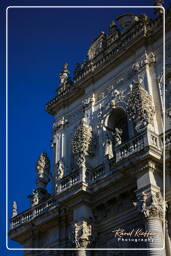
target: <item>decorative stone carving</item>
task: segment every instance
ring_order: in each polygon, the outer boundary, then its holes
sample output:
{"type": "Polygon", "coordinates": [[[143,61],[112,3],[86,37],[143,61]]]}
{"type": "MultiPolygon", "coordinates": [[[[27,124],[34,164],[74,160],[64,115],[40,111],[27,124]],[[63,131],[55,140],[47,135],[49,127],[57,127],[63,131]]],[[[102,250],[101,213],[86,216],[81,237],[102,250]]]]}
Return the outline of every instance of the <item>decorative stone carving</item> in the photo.
{"type": "Polygon", "coordinates": [[[109,159],[113,158],[113,145],[112,140],[108,139],[105,141],[105,156],[108,156],[109,159]]]}
{"type": "Polygon", "coordinates": [[[38,187],[45,188],[47,184],[49,181],[50,164],[50,163],[47,153],[42,152],[37,162],[36,168],[37,178],[37,182],[36,182],[38,187]]]}
{"type": "Polygon", "coordinates": [[[114,135],[114,145],[117,146],[121,144],[122,143],[122,139],[121,136],[123,132],[122,129],[116,128],[115,127],[115,131],[113,135],[114,135]]]}
{"type": "Polygon", "coordinates": [[[132,66],[132,70],[135,72],[140,72],[143,67],[147,64],[155,63],[156,62],[156,58],[154,53],[152,52],[148,52],[150,53],[145,52],[145,54],[141,57],[139,61],[135,62],[132,66]]]}
{"type": "Polygon", "coordinates": [[[50,164],[49,157],[48,159],[47,153],[43,153],[45,152],[41,153],[41,154],[37,162],[36,168],[37,170],[37,175],[39,178],[43,178],[43,177],[48,175],[49,174],[50,164]]]}
{"type": "Polygon", "coordinates": [[[87,124],[86,120],[83,118],[80,123],[78,127],[76,129],[72,139],[72,149],[75,156],[76,163],[79,168],[81,168],[85,167],[85,157],[88,156],[93,156],[92,147],[93,149],[92,144],[94,144],[93,139],[93,134],[91,126],[87,124]]]}
{"type": "Polygon", "coordinates": [[[38,189],[33,189],[32,191],[32,195],[29,195],[28,197],[30,200],[31,207],[33,207],[37,205],[43,201],[49,198],[50,194],[45,190],[47,189],[40,188],[36,188],[38,189]]]}
{"type": "Polygon", "coordinates": [[[110,93],[111,95],[110,95],[112,98],[109,103],[107,107],[109,107],[109,109],[113,108],[117,108],[116,107],[119,102],[124,102],[125,100],[124,92],[116,89],[112,91],[112,95],[111,92],[110,93]]]}
{"type": "MultiPolygon", "coordinates": [[[[154,6],[163,7],[163,5],[164,1],[162,0],[154,0],[154,6]]],[[[158,16],[162,14],[163,14],[163,9],[161,8],[155,8],[155,14],[158,16]]]]}
{"type": "Polygon", "coordinates": [[[18,214],[17,211],[17,205],[16,201],[13,202],[12,211],[12,218],[16,216],[18,214]]]}
{"type": "Polygon", "coordinates": [[[163,206],[163,200],[160,192],[154,191],[150,191],[152,192],[142,192],[140,196],[138,196],[138,198],[137,202],[134,202],[134,206],[142,213],[143,213],[146,218],[156,218],[163,219],[163,215],[164,211],[163,206]]]}
{"type": "Polygon", "coordinates": [[[27,196],[30,200],[31,207],[32,207],[38,204],[42,201],[47,199],[49,197],[49,193],[47,192],[46,187],[48,183],[50,180],[50,163],[47,153],[42,152],[37,162],[36,167],[36,171],[37,177],[36,182],[37,188],[33,190],[32,191],[32,195],[27,196]]]}
{"type": "Polygon", "coordinates": [[[112,36],[112,39],[114,40],[110,40],[110,42],[111,44],[111,41],[115,41],[117,38],[118,40],[118,38],[120,34],[119,28],[118,30],[116,23],[115,25],[114,19],[109,26],[109,31],[112,36]]]}
{"type": "Polygon", "coordinates": [[[128,95],[128,112],[130,119],[132,119],[135,124],[135,129],[139,132],[150,124],[153,125],[153,120],[155,111],[152,102],[152,98],[146,90],[142,87],[138,81],[134,81],[132,86],[128,95]]]}
{"type": "Polygon", "coordinates": [[[62,118],[58,120],[55,122],[54,121],[53,128],[54,130],[63,129],[66,124],[68,124],[68,120],[63,117],[62,118]]]}
{"type": "Polygon", "coordinates": [[[140,19],[139,18],[133,14],[132,14],[126,13],[128,14],[124,14],[118,17],[117,19],[119,23],[124,29],[125,30],[126,30],[130,27],[136,22],[140,19]]]}
{"type": "Polygon", "coordinates": [[[105,38],[106,40],[106,36],[104,32],[101,32],[99,36],[94,41],[90,47],[88,51],[88,56],[89,60],[95,59],[93,58],[100,53],[105,47],[106,42],[105,38]]]}
{"type": "Polygon", "coordinates": [[[69,70],[68,69],[68,65],[66,62],[64,65],[63,71],[61,71],[60,76],[60,84],[62,85],[67,83],[68,81],[69,70]]]}
{"type": "Polygon", "coordinates": [[[38,190],[36,189],[37,190],[32,190],[32,196],[30,196],[31,200],[31,206],[33,207],[39,204],[40,200],[40,195],[38,190]]]}
{"type": "Polygon", "coordinates": [[[57,164],[56,163],[57,175],[57,179],[62,179],[64,175],[64,164],[62,160],[59,160],[57,164]]]}
{"type": "Polygon", "coordinates": [[[93,94],[92,96],[84,100],[83,99],[82,105],[83,103],[83,110],[85,111],[87,108],[95,103],[95,95],[93,94]]]}
{"type": "Polygon", "coordinates": [[[77,249],[78,248],[85,248],[90,247],[92,240],[92,225],[86,221],[84,220],[82,220],[76,223],[75,223],[73,228],[74,230],[73,234],[74,236],[74,243],[77,249]]]}

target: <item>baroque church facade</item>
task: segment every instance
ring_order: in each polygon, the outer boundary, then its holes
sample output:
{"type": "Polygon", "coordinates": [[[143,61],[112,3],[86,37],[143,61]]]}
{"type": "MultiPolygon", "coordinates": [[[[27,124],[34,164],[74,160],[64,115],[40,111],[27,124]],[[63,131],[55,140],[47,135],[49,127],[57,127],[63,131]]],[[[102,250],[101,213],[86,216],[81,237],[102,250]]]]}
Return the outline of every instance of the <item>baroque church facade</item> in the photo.
{"type": "MultiPolygon", "coordinates": [[[[16,201],[13,205],[13,211],[10,226],[9,237],[13,240],[18,242],[26,248],[50,248],[56,250],[24,250],[24,256],[61,255],[97,256],[134,255],[171,256],[171,113],[171,8],[166,10],[166,38],[165,42],[166,54],[165,77],[163,67],[163,8],[155,9],[156,16],[153,20],[144,14],[137,16],[133,14],[125,14],[118,17],[118,21],[122,28],[121,32],[113,21],[110,25],[108,34],[101,32],[88,48],[88,59],[76,67],[73,81],[69,77],[69,70],[67,62],[60,74],[60,84],[55,98],[49,101],[45,111],[54,116],[52,146],[53,150],[53,162],[50,170],[50,162],[46,153],[42,153],[37,161],[36,170],[37,177],[36,188],[30,197],[30,208],[18,214],[16,201]],[[46,188],[48,182],[52,182],[53,192],[49,194],[46,188]],[[166,101],[164,97],[164,88],[166,95],[166,101]]],[[[156,1],[156,4],[161,5],[161,1],[156,1]]]]}

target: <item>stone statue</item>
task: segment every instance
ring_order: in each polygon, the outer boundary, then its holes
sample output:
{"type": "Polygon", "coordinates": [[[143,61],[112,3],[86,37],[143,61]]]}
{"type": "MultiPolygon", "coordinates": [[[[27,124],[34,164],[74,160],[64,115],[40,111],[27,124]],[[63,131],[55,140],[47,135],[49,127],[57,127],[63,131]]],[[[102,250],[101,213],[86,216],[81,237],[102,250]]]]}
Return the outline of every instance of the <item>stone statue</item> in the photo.
{"type": "Polygon", "coordinates": [[[17,214],[17,205],[16,201],[13,202],[12,211],[12,218],[16,216],[17,214]]]}
{"type": "Polygon", "coordinates": [[[109,159],[113,158],[112,142],[111,140],[107,140],[105,143],[105,156],[108,156],[109,159]]]}
{"type": "Polygon", "coordinates": [[[33,207],[39,203],[39,192],[38,191],[33,189],[32,192],[33,196],[32,194],[32,207],[33,207]]]}
{"type": "Polygon", "coordinates": [[[62,160],[59,160],[57,164],[56,163],[57,173],[57,177],[58,179],[62,179],[64,174],[64,164],[62,160]]]}
{"type": "Polygon", "coordinates": [[[115,127],[115,132],[113,133],[114,137],[114,141],[115,145],[116,146],[120,145],[122,143],[122,139],[121,136],[123,132],[122,129],[116,128],[115,127]]]}
{"type": "Polygon", "coordinates": [[[68,65],[66,62],[64,65],[63,71],[60,73],[60,81],[61,85],[64,84],[66,84],[68,81],[68,77],[69,79],[68,74],[69,74],[68,65]]]}
{"type": "Polygon", "coordinates": [[[49,181],[50,164],[50,163],[47,153],[42,152],[37,162],[36,169],[37,177],[37,181],[36,181],[38,188],[45,188],[47,184],[49,181]]]}
{"type": "Polygon", "coordinates": [[[112,141],[109,137],[109,135],[105,136],[107,137],[104,145],[105,147],[105,156],[108,156],[109,159],[113,158],[113,147],[112,149],[113,145],[112,141]]]}

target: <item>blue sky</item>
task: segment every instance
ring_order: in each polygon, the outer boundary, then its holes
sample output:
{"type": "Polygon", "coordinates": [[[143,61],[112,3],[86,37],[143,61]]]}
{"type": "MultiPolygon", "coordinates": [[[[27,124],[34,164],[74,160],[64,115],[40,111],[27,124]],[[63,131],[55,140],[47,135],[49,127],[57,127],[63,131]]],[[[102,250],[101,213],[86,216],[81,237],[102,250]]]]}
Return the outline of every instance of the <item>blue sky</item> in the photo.
{"type": "MultiPolygon", "coordinates": [[[[46,151],[51,159],[52,154],[50,144],[53,117],[45,112],[45,104],[56,95],[56,90],[59,80],[59,73],[65,62],[68,62],[71,76],[76,63],[85,60],[88,47],[100,31],[108,32],[108,26],[113,19],[122,14],[128,12],[135,12],[137,15],[145,12],[153,17],[153,10],[147,9],[106,9],[74,9],[37,9],[33,8],[31,9],[9,9],[9,56],[8,77],[9,81],[8,85],[9,115],[9,144],[8,142],[9,176],[8,184],[9,190],[9,215],[11,215],[11,208],[13,200],[17,201],[19,213],[30,207],[27,197],[35,187],[35,164],[40,153],[46,151]]],[[[153,4],[153,0],[123,0],[117,1],[113,0],[71,1],[45,1],[19,0],[17,1],[1,1],[1,30],[4,40],[0,42],[0,47],[3,58],[1,62],[1,80],[2,84],[0,89],[1,105],[2,112],[1,116],[3,122],[1,122],[3,147],[1,156],[2,158],[2,184],[3,192],[2,196],[3,210],[3,221],[2,226],[3,230],[1,242],[2,242],[2,255],[20,256],[22,252],[6,251],[5,245],[5,150],[5,67],[5,7],[13,5],[81,5],[140,5],[148,6],[153,4]]],[[[9,247],[20,247],[17,243],[10,242],[9,247]]]]}

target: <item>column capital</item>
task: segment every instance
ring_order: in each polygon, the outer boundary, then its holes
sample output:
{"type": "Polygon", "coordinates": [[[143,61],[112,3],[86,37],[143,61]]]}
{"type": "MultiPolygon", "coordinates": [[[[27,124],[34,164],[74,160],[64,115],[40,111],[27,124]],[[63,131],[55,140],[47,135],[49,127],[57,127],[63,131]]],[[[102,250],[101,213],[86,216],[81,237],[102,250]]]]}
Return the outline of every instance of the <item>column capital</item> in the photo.
{"type": "Polygon", "coordinates": [[[91,245],[93,240],[92,233],[93,235],[92,228],[92,224],[90,220],[86,219],[82,219],[77,222],[73,224],[73,241],[77,249],[78,248],[86,248],[91,247],[91,245]]]}
{"type": "Polygon", "coordinates": [[[156,189],[152,189],[144,191],[141,192],[137,191],[137,200],[138,201],[134,202],[134,205],[139,212],[143,214],[145,218],[157,218],[162,220],[164,216],[165,204],[162,197],[160,190],[156,189]]]}

